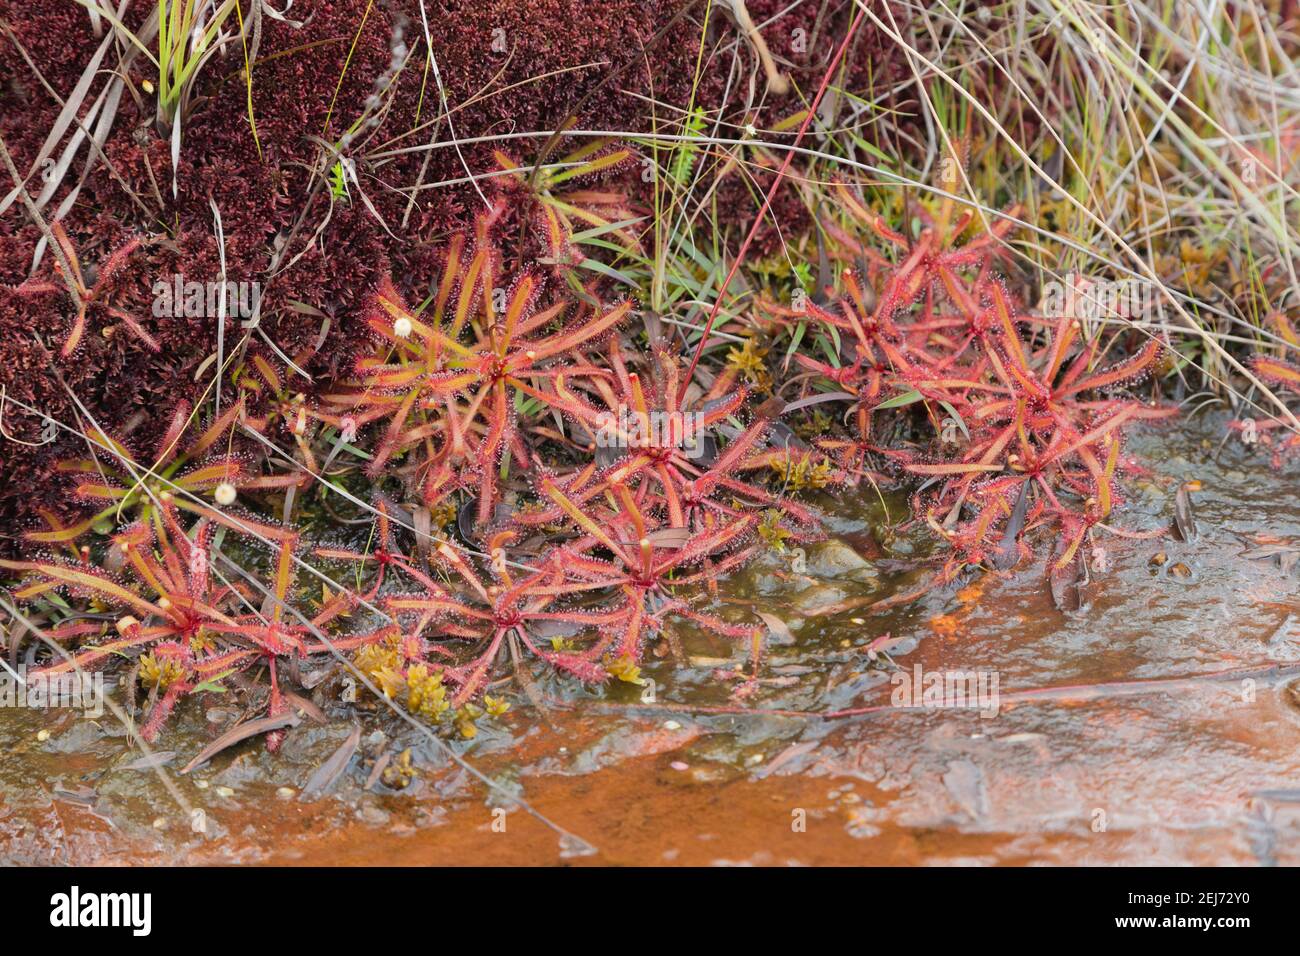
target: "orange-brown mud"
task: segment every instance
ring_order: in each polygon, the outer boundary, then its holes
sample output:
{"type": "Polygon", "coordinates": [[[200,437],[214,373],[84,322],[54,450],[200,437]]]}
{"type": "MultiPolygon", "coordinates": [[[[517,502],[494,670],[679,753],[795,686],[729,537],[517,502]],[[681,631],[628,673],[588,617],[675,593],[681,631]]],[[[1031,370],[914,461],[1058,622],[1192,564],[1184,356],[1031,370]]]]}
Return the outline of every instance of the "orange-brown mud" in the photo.
{"type": "Polygon", "coordinates": [[[538,671],[540,692],[554,702],[545,720],[522,693],[471,742],[452,741],[458,753],[508,790],[492,791],[457,767],[433,743],[379,708],[361,713],[325,700],[330,720],[294,727],[276,756],[255,739],[230,749],[187,776],[177,771],[231,719],[219,694],[181,708],[156,745],[176,754],[164,771],[201,822],[202,834],[153,772],[123,768],[138,757],[110,713],[94,721],[69,711],[0,711],[0,857],[8,862],[472,865],[711,864],[1300,864],[1300,609],[1290,545],[1300,545],[1294,474],[1275,474],[1232,443],[1215,458],[1223,420],[1209,420],[1138,438],[1130,447],[1156,473],[1135,485],[1123,526],[1151,530],[1169,522],[1177,485],[1199,478],[1197,540],[1134,540],[1100,534],[1088,607],[1071,615],[1055,610],[1039,559],[1004,574],[988,573],[875,617],[867,605],[919,580],[909,562],[925,548],[923,536],[889,542],[879,502],[867,494],[836,504],[831,541],[809,549],[802,572],[777,559],[726,583],[719,608],[737,621],[759,610],[782,619],[790,636],[775,635],[753,693],[734,698],[749,652],[682,628],[683,662],[650,657],[655,703],[642,703],[643,688],[624,683],[586,692],[538,671]],[[998,682],[984,717],[976,709],[886,709],[833,721],[702,709],[825,711],[889,704],[900,678],[920,672],[977,671],[998,682]],[[324,796],[299,800],[310,776],[358,723],[362,749],[324,796]],[[417,773],[404,789],[366,785],[374,757],[410,748],[417,773]],[[532,808],[596,848],[586,856],[508,798],[515,786],[532,808]],[[1097,688],[1051,698],[1024,692],[1059,687],[1097,688]],[[874,662],[865,649],[887,632],[895,639],[874,662]],[[1224,670],[1259,672],[1251,679],[1202,679],[1224,670]],[[862,544],[874,528],[884,553],[862,544]]]}

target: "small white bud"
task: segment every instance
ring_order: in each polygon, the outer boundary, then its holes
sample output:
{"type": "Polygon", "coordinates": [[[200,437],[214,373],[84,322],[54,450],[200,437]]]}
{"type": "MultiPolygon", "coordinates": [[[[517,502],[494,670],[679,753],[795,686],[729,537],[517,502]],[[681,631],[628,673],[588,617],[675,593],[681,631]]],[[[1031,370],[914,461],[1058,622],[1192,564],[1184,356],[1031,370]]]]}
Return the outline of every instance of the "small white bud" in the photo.
{"type": "Polygon", "coordinates": [[[223,482],[218,485],[214,491],[214,498],[219,505],[228,506],[234,503],[236,499],[237,493],[235,486],[229,482],[223,482]]]}
{"type": "Polygon", "coordinates": [[[409,337],[413,329],[411,320],[404,316],[396,319],[393,325],[393,332],[398,338],[405,339],[409,337]]]}

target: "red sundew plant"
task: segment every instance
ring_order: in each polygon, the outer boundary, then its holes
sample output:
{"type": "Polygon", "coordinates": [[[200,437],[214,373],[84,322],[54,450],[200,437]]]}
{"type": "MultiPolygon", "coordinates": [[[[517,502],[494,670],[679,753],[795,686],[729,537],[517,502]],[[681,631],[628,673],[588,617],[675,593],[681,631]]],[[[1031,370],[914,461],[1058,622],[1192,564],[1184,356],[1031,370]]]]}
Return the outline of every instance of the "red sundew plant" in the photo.
{"type": "Polygon", "coordinates": [[[543,481],[543,491],[558,504],[585,536],[560,549],[560,561],[583,583],[582,589],[617,589],[620,593],[620,637],[611,631],[587,653],[592,656],[602,654],[612,640],[617,640],[615,658],[635,664],[639,659],[646,628],[657,629],[665,614],[675,613],[724,636],[751,637],[753,629],[738,627],[697,611],[673,595],[669,587],[716,581],[718,576],[746,562],[758,546],[736,547],[750,538],[759,518],[752,513],[718,527],[684,536],[676,529],[654,529],[624,484],[613,486],[619,509],[597,511],[594,517],[574,504],[549,479],[543,481]],[[602,546],[613,560],[597,559],[589,553],[602,546]],[[682,573],[698,565],[701,569],[692,573],[682,573]]]}
{"type": "MultiPolygon", "coordinates": [[[[662,509],[668,527],[707,531],[721,522],[743,518],[747,510],[777,506],[784,508],[791,518],[812,528],[820,521],[812,510],[739,478],[739,471],[763,466],[754,462],[772,419],[764,413],[721,449],[712,431],[738,414],[745,405],[749,394],[728,375],[721,375],[698,400],[679,404],[680,360],[663,349],[656,349],[645,376],[629,368],[620,342],[610,341],[607,358],[610,375],[587,377],[581,385],[587,397],[570,388],[562,375],[553,379],[554,395],[547,400],[587,436],[589,449],[602,450],[614,461],[594,480],[568,490],[582,502],[608,489],[634,482],[641,504],[662,509]]],[[[518,516],[523,524],[543,524],[560,517],[554,508],[518,516]]]]}
{"type": "MultiPolygon", "coordinates": [[[[996,280],[995,265],[1010,258],[1004,240],[1013,228],[1017,207],[1012,207],[992,224],[964,242],[960,241],[972,228],[976,212],[965,208],[953,218],[954,201],[945,196],[934,214],[920,204],[911,210],[922,227],[915,243],[888,227],[881,216],[863,207],[851,189],[841,183],[837,192],[843,208],[853,219],[905,256],[896,266],[886,266],[874,318],[887,337],[897,340],[903,332],[894,321],[895,313],[919,303],[922,309],[908,329],[913,333],[925,333],[944,326],[939,309],[943,295],[967,288],[977,290],[996,280]]],[[[855,304],[861,309],[863,298],[851,289],[855,304]]],[[[919,349],[922,342],[912,343],[919,349]]]]}
{"type": "Polygon", "coordinates": [[[526,226],[531,218],[542,238],[548,254],[547,263],[560,273],[570,269],[586,258],[573,240],[575,221],[602,235],[611,235],[629,250],[640,250],[640,242],[627,224],[639,218],[624,193],[616,190],[573,188],[572,183],[605,175],[632,162],[633,151],[608,139],[595,139],[555,161],[554,166],[528,171],[500,151],[493,151],[499,169],[510,174],[501,180],[502,192],[511,203],[521,209],[526,226]]]}
{"type": "MultiPolygon", "coordinates": [[[[848,476],[875,477],[863,467],[868,454],[885,450],[872,434],[872,412],[879,407],[890,408],[909,400],[920,379],[961,378],[946,372],[972,349],[985,349],[996,326],[995,312],[979,303],[1002,288],[993,267],[1007,255],[1003,243],[1012,226],[1013,209],[989,229],[966,241],[959,241],[972,227],[974,212],[966,209],[953,220],[953,201],[945,196],[936,215],[919,205],[914,213],[922,228],[915,243],[886,226],[882,217],[866,208],[845,184],[837,189],[845,213],[870,235],[899,250],[903,260],[894,266],[868,247],[845,236],[862,267],[846,269],[843,274],[844,293],[836,303],[823,306],[804,296],[798,309],[763,302],[764,310],[789,322],[803,322],[832,331],[841,353],[830,362],[798,352],[793,356],[805,373],[792,378],[791,383],[821,380],[855,397],[854,411],[857,436],[851,440],[825,438],[818,446],[836,457],[848,476]],[[878,277],[880,293],[864,284],[864,273],[878,277]]],[[[969,371],[978,376],[982,358],[969,371]]]]}
{"type": "MultiPolygon", "coordinates": [[[[137,521],[111,537],[110,561],[122,565],[121,575],[90,567],[84,563],[57,558],[40,561],[0,561],[0,567],[27,573],[27,580],[14,596],[30,602],[57,590],[92,601],[92,606],[117,610],[113,639],[102,621],[87,622],[78,611],[49,632],[55,640],[76,640],[83,645],[67,660],[54,662],[35,673],[55,675],[74,669],[98,666],[110,658],[125,656],[135,659],[133,676],[151,689],[151,710],[140,732],[151,741],[179,699],[201,687],[212,687],[228,676],[261,660],[267,663],[271,681],[269,715],[281,713],[285,705],[277,679],[276,661],[329,651],[325,645],[308,637],[308,629],[285,624],[284,613],[290,594],[296,534],[271,525],[207,509],[188,534],[181,524],[175,497],[166,492],[158,498],[153,521],[137,521]],[[272,542],[276,548],[273,608],[266,619],[249,604],[250,597],[232,584],[219,583],[212,569],[212,537],[217,525],[272,542]]],[[[393,632],[388,627],[372,634],[353,635],[338,642],[345,650],[382,639],[393,632]]],[[[318,628],[337,616],[344,603],[341,596],[321,610],[312,623],[318,628]]]]}
{"type": "MultiPolygon", "coordinates": [[[[926,399],[939,399],[970,435],[965,448],[954,454],[940,447],[925,460],[912,454],[898,455],[906,471],[942,481],[925,508],[926,522],[954,545],[960,556],[959,564],[977,564],[990,556],[993,531],[1011,517],[1011,494],[1036,495],[1038,502],[1028,516],[1029,526],[1040,520],[1055,524],[1063,538],[1050,570],[1059,572],[1072,560],[1086,532],[1107,519],[1118,498],[1116,484],[1122,426],[1134,420],[1160,418],[1176,414],[1175,407],[1157,407],[1140,400],[1104,396],[1106,391],[1136,381],[1150,372],[1162,347],[1154,340],[1129,359],[1098,370],[1101,340],[1097,338],[1071,353],[1079,332],[1076,320],[1063,316],[1037,352],[1022,337],[1023,333],[1000,286],[993,285],[993,307],[999,316],[1000,333],[984,351],[976,378],[965,368],[956,379],[950,366],[936,379],[913,378],[913,384],[926,399]],[[953,531],[963,507],[977,509],[977,518],[953,531]]],[[[1002,542],[996,561],[1001,567],[1015,562],[1002,542]]],[[[1021,530],[1008,525],[1013,540],[1021,530]]],[[[946,570],[945,578],[955,573],[956,563],[946,570]]]]}
{"type": "Polygon", "coordinates": [[[520,430],[514,395],[524,395],[554,405],[554,395],[534,384],[561,376],[604,374],[600,369],[572,361],[579,347],[608,334],[627,316],[631,303],[596,309],[563,298],[543,310],[537,308],[544,281],[539,273],[526,269],[517,276],[509,290],[499,290],[495,283],[502,256],[488,238],[488,221],[479,223],[475,254],[462,264],[463,239],[452,240],[440,284],[427,315],[406,306],[389,283],[382,286],[376,299],[380,310],[369,320],[381,343],[381,353],[358,363],[360,381],[349,391],[327,395],[327,401],[359,426],[385,418],[389,421],[367,471],[376,476],[394,455],[415,448],[422,449],[419,484],[426,505],[433,507],[457,489],[477,487],[479,525],[488,523],[498,499],[499,472],[503,453],[524,464],[532,460],[520,430]],[[562,323],[560,330],[547,333],[550,326],[562,323]]]}
{"type": "Polygon", "coordinates": [[[834,306],[809,302],[802,311],[766,306],[774,314],[836,331],[852,358],[837,365],[799,354],[805,388],[816,379],[853,399],[857,435],[852,439],[823,438],[816,447],[836,455],[846,473],[876,476],[865,469],[869,455],[927,480],[914,500],[917,515],[955,551],[938,580],[951,580],[961,568],[991,561],[1003,568],[1016,562],[1023,528],[1052,525],[1061,537],[1049,569],[1057,573],[1073,560],[1084,537],[1108,517],[1119,498],[1116,479],[1127,463],[1120,458],[1120,432],[1132,421],[1175,415],[1176,409],[1109,394],[1150,374],[1162,347],[1154,338],[1128,359],[1106,367],[1100,337],[1081,342],[1080,324],[1073,317],[1023,318],[993,270],[1008,224],[957,245],[972,221],[968,213],[951,222],[951,204],[945,199],[935,217],[921,212],[922,229],[915,244],[886,227],[845,189],[840,192],[850,215],[904,252],[900,264],[879,270],[881,293],[869,297],[854,270],[845,272],[845,293],[834,306]],[[934,440],[906,447],[873,427],[873,412],[919,404],[935,434],[934,440]]]}
{"type": "Polygon", "coordinates": [[[239,400],[243,407],[238,420],[245,426],[265,435],[271,434],[277,427],[292,437],[304,462],[315,472],[315,458],[309,443],[311,430],[318,421],[341,427],[340,419],[316,408],[303,391],[296,392],[289,386],[290,376],[262,355],[254,353],[250,356],[247,366],[237,369],[234,378],[240,393],[239,400]],[[249,408],[257,408],[257,414],[250,414],[249,408]]]}
{"type": "Polygon", "coordinates": [[[393,696],[414,687],[456,689],[431,716],[440,716],[446,709],[464,707],[481,692],[504,648],[514,641],[552,667],[587,682],[602,683],[613,673],[633,680],[646,633],[659,629],[665,616],[675,614],[729,637],[750,637],[753,632],[699,612],[670,592],[669,586],[692,585],[711,580],[744,562],[754,551],[736,546],[752,536],[755,515],[694,537],[678,529],[653,529],[624,487],[618,510],[596,509],[594,521],[546,478],[541,484],[581,536],[547,552],[529,566],[511,559],[518,532],[508,529],[495,532],[486,540],[486,576],[471,553],[449,541],[440,541],[432,554],[443,580],[422,570],[398,545],[386,501],[378,502],[375,547],[364,551],[318,547],[317,556],[376,567],[376,572],[361,600],[377,600],[398,619],[410,622],[394,652],[359,659],[393,696]],[[535,629],[541,621],[576,627],[579,636],[548,649],[535,629]],[[412,594],[399,591],[401,578],[410,579],[422,589],[412,594]],[[606,548],[608,560],[592,553],[606,548]],[[594,631],[591,641],[580,635],[594,631]]]}
{"type": "Polygon", "coordinates": [[[317,556],[330,560],[356,563],[360,567],[374,566],[376,572],[371,586],[365,591],[351,597],[353,603],[374,600],[384,584],[389,568],[401,571],[427,587],[434,588],[438,587],[419,568],[415,562],[401,551],[396,539],[389,501],[381,497],[376,501],[375,508],[376,517],[372,542],[374,546],[364,551],[342,548],[319,547],[313,550],[317,556]]]}
{"type": "Polygon", "coordinates": [[[210,494],[222,504],[231,504],[240,492],[278,490],[303,484],[304,474],[262,475],[253,460],[243,454],[212,454],[229,438],[234,424],[243,414],[242,404],[234,404],[193,439],[184,440],[184,434],[192,415],[189,403],[180,402],[151,462],[140,459],[125,445],[98,431],[91,431],[88,442],[91,458],[64,460],[57,465],[59,471],[81,477],[74,491],[78,498],[103,507],[92,516],[74,525],[25,534],[27,541],[50,544],[72,541],[108,520],[117,525],[121,516],[136,513],[142,521],[157,523],[156,502],[163,493],[179,492],[178,507],[190,509],[190,499],[183,493],[210,494]]]}
{"type": "Polygon", "coordinates": [[[611,625],[617,621],[619,614],[553,608],[562,596],[572,591],[564,569],[554,562],[543,562],[542,567],[514,577],[504,556],[502,534],[492,540],[492,579],[484,580],[461,549],[449,543],[439,544],[436,554],[443,567],[451,573],[459,588],[440,585],[423,575],[418,578],[426,590],[419,594],[397,594],[384,597],[384,606],[396,615],[418,615],[410,634],[419,639],[430,625],[437,623],[442,633],[438,649],[442,654],[455,655],[446,645],[464,642],[471,643],[470,659],[442,665],[438,673],[458,687],[451,703],[459,708],[480,692],[508,638],[517,637],[531,652],[560,669],[589,682],[602,682],[609,674],[594,661],[542,648],[529,630],[539,621],[563,622],[581,627],[611,625]]]}
{"type": "MultiPolygon", "coordinates": [[[[1271,432],[1276,428],[1286,428],[1286,423],[1279,420],[1257,421],[1253,419],[1241,419],[1230,423],[1229,428],[1240,435],[1244,441],[1250,444],[1256,443],[1272,449],[1272,467],[1280,470],[1286,458],[1300,448],[1300,435],[1293,432],[1275,439],[1271,432]]],[[[1288,360],[1258,353],[1251,360],[1252,371],[1265,383],[1293,393],[1300,393],[1300,366],[1288,360]]],[[[1300,349],[1300,335],[1289,320],[1278,312],[1271,317],[1283,340],[1293,348],[1300,349]]]]}
{"type": "Polygon", "coordinates": [[[128,311],[102,304],[102,299],[113,277],[123,269],[130,257],[143,243],[138,239],[130,239],[106,257],[98,266],[93,284],[87,286],[82,267],[76,250],[60,223],[56,220],[49,226],[63,257],[54,257],[54,269],[63,281],[39,280],[28,280],[14,290],[20,296],[69,291],[78,307],[72,327],[61,349],[61,356],[66,359],[75,352],[84,335],[89,310],[93,307],[102,307],[108,315],[124,324],[150,351],[159,352],[160,344],[128,311]]]}

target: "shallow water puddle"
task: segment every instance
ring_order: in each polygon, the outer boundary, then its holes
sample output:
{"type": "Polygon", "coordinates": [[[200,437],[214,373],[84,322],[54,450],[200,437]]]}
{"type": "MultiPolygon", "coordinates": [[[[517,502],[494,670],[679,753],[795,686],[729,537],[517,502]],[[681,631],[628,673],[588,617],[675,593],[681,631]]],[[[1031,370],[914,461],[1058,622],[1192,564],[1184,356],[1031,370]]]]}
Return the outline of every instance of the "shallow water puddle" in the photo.
{"type": "Polygon", "coordinates": [[[759,610],[776,618],[759,683],[746,687],[748,651],[684,629],[676,632],[684,664],[647,654],[654,704],[641,687],[620,683],[588,695],[543,674],[537,687],[554,702],[547,721],[514,692],[515,708],[458,749],[482,771],[508,787],[519,786],[531,806],[598,848],[592,856],[563,853],[555,833],[475,780],[390,714],[353,712],[325,701],[331,720],[295,727],[275,757],[250,740],[184,777],[176,772],[226,725],[218,694],[180,710],[157,745],[176,754],[165,769],[202,818],[198,834],[151,770],[128,768],[137,759],[110,714],[94,721],[65,713],[0,711],[0,740],[10,754],[0,768],[0,857],[13,862],[206,862],[455,864],[660,863],[812,864],[825,863],[1299,863],[1300,838],[1300,605],[1289,545],[1300,541],[1295,474],[1275,474],[1232,441],[1215,460],[1222,418],[1186,422],[1135,437],[1128,448],[1157,473],[1134,484],[1123,527],[1151,529],[1172,521],[1174,491],[1186,480],[1203,482],[1193,499],[1201,534],[1192,542],[1101,537],[1086,609],[1068,616],[1055,609],[1039,561],[1004,574],[986,574],[876,617],[865,606],[918,580],[906,567],[925,542],[868,535],[882,524],[881,503],[868,492],[837,507],[832,541],[811,547],[797,568],[775,558],[724,585],[720,613],[740,622],[759,610]],[[830,711],[887,704],[905,681],[923,703],[926,675],[975,672],[978,709],[894,708],[836,720],[706,710],[830,711]],[[299,800],[303,787],[360,723],[362,740],[346,771],[317,800],[299,800]],[[373,763],[409,748],[415,772],[403,790],[387,786],[373,763]]]}

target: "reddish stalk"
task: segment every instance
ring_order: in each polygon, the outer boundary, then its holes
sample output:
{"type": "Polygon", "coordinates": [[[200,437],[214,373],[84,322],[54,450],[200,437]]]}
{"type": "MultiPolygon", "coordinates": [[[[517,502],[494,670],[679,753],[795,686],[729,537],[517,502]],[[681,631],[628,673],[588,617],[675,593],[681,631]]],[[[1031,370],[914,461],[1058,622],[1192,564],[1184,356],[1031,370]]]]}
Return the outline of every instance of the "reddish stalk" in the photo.
{"type": "Polygon", "coordinates": [[[679,404],[683,401],[698,363],[707,344],[726,292],[743,261],[751,244],[757,233],[791,164],[792,160],[810,125],[832,77],[845,53],[850,42],[864,15],[864,10],[859,9],[820,83],[792,145],[788,151],[749,231],[741,246],[733,263],[717,293],[714,305],[709,315],[700,341],[680,386],[677,400],[679,404]]]}

